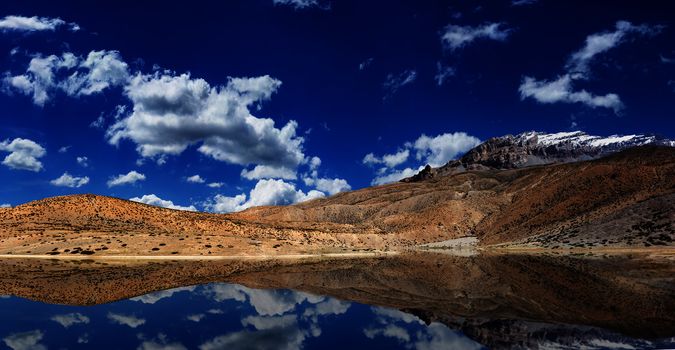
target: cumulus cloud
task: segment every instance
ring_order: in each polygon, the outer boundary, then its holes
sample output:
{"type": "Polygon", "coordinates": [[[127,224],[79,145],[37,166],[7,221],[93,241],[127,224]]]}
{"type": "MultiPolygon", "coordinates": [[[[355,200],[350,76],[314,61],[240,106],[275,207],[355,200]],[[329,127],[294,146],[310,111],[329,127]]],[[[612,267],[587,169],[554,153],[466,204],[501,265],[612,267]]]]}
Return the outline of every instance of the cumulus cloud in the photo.
{"type": "Polygon", "coordinates": [[[337,193],[351,190],[351,186],[349,184],[345,179],[335,178],[327,178],[305,177],[303,180],[306,186],[313,186],[319,191],[327,193],[330,195],[338,194],[337,193]]]}
{"type": "Polygon", "coordinates": [[[403,149],[394,154],[386,154],[381,157],[377,157],[372,153],[367,154],[362,161],[365,164],[375,165],[376,164],[383,164],[390,168],[395,167],[403,163],[408,159],[410,152],[408,149],[403,149]]]}
{"type": "Polygon", "coordinates": [[[397,74],[391,73],[387,75],[383,84],[383,87],[385,91],[385,99],[393,95],[402,87],[411,83],[415,81],[417,77],[417,72],[414,70],[407,70],[397,74]]]}
{"type": "Polygon", "coordinates": [[[44,336],[43,332],[39,330],[34,330],[32,331],[12,334],[4,338],[3,339],[4,343],[10,348],[14,350],[45,350],[48,348],[44,345],[39,343],[44,336]]]}
{"type": "Polygon", "coordinates": [[[139,181],[144,181],[147,177],[143,174],[132,170],[126,174],[121,174],[117,176],[113,177],[107,182],[107,186],[110,187],[118,186],[128,184],[133,184],[139,181]]]}
{"type": "MultiPolygon", "coordinates": [[[[7,203],[2,203],[1,205],[0,203],[0,208],[10,208],[12,207],[11,204],[7,203]]],[[[1,295],[0,297],[2,297],[1,295]]]]}
{"type": "Polygon", "coordinates": [[[242,177],[250,180],[259,179],[267,179],[274,178],[290,180],[295,180],[297,177],[295,170],[284,167],[275,167],[264,165],[256,165],[252,170],[244,169],[240,172],[242,177]]]}
{"type": "Polygon", "coordinates": [[[418,139],[413,142],[406,142],[403,147],[397,153],[389,154],[379,157],[370,152],[363,158],[362,163],[369,165],[385,165],[377,171],[378,176],[373,179],[371,185],[380,185],[395,182],[414,175],[424,168],[425,163],[435,167],[439,167],[456,158],[481,143],[479,139],[464,132],[456,132],[454,133],[446,133],[431,137],[423,134],[418,139]],[[405,163],[409,158],[411,152],[415,152],[415,159],[423,164],[416,168],[412,167],[407,167],[403,169],[395,169],[400,165],[405,163]]]}
{"type": "Polygon", "coordinates": [[[402,342],[409,342],[411,338],[407,330],[401,327],[396,325],[391,324],[381,328],[368,328],[364,329],[364,335],[369,338],[373,339],[377,336],[383,336],[397,339],[402,342]]]}
{"type": "Polygon", "coordinates": [[[43,164],[38,160],[46,154],[46,150],[41,146],[32,140],[19,138],[16,138],[11,141],[7,140],[0,142],[0,151],[10,152],[10,154],[5,157],[2,164],[12,169],[33,171],[34,172],[40,172],[43,168],[43,164]]]}
{"type": "Polygon", "coordinates": [[[322,162],[319,157],[313,157],[308,160],[309,173],[304,174],[302,180],[306,186],[314,187],[317,191],[315,192],[328,193],[329,195],[333,195],[337,193],[351,190],[351,187],[347,181],[348,180],[337,178],[320,178],[318,175],[318,169],[322,162]]]}
{"type": "Polygon", "coordinates": [[[412,168],[406,168],[402,170],[397,170],[387,173],[385,173],[374,178],[371,182],[372,185],[380,185],[397,182],[405,178],[410,177],[416,174],[424,168],[422,165],[417,170],[412,168]]]}
{"type": "Polygon", "coordinates": [[[72,176],[68,172],[64,172],[60,177],[50,181],[51,184],[55,186],[75,188],[78,188],[89,183],[90,179],[86,176],[82,177],[72,176]]]}
{"type": "Polygon", "coordinates": [[[145,304],[154,304],[159,301],[166,298],[170,298],[172,296],[176,293],[183,292],[191,292],[195,290],[195,286],[189,286],[187,287],[179,287],[171,289],[154,292],[144,295],[132,298],[130,300],[144,303],[145,304]]]}
{"type": "Polygon", "coordinates": [[[499,41],[505,41],[511,30],[504,28],[503,23],[487,23],[482,25],[473,27],[469,26],[449,25],[445,27],[441,35],[441,40],[445,47],[451,50],[456,50],[462,48],[478,39],[487,39],[499,41]]]}
{"type": "Polygon", "coordinates": [[[89,161],[88,157],[84,156],[78,156],[76,159],[77,163],[81,166],[84,167],[88,167],[89,163],[89,161]]]}
{"type": "Polygon", "coordinates": [[[136,328],[144,324],[145,324],[146,320],[141,318],[136,317],[132,315],[127,315],[114,313],[110,312],[107,316],[109,320],[114,323],[127,326],[132,328],[136,328]]]}
{"type": "Polygon", "coordinates": [[[71,314],[58,315],[52,316],[51,320],[56,322],[65,328],[69,327],[76,324],[88,324],[90,321],[89,317],[86,316],[79,313],[69,313],[71,314]]]}
{"type": "Polygon", "coordinates": [[[585,90],[575,91],[572,86],[573,80],[570,74],[566,74],[553,81],[537,80],[531,77],[524,77],[519,89],[521,99],[532,98],[540,103],[547,104],[560,102],[569,103],[580,103],[593,108],[599,107],[612,109],[617,114],[624,106],[619,96],[614,93],[610,93],[603,95],[594,95],[585,90]]]}
{"type": "Polygon", "coordinates": [[[80,28],[77,24],[73,23],[68,24],[63,20],[59,18],[51,18],[34,16],[30,17],[8,15],[1,19],[0,20],[0,31],[19,31],[24,32],[47,31],[53,31],[62,26],[68,26],[70,30],[75,31],[79,30],[80,28]]]}
{"type": "Polygon", "coordinates": [[[566,66],[569,73],[576,73],[587,74],[589,70],[589,65],[593,58],[599,54],[603,53],[617,46],[626,40],[631,34],[636,35],[654,35],[661,31],[662,27],[645,25],[635,25],[626,21],[617,21],[615,27],[614,31],[598,33],[590,35],[586,38],[585,45],[578,51],[571,55],[566,66]]]}
{"type": "Polygon", "coordinates": [[[182,206],[174,204],[171,200],[165,200],[160,198],[154,194],[148,194],[141,197],[134,197],[129,200],[150,205],[155,206],[171,209],[177,210],[192,211],[198,211],[193,205],[187,206],[182,206]]]}
{"type": "Polygon", "coordinates": [[[206,315],[202,313],[198,314],[187,315],[186,319],[193,322],[200,322],[206,315]]]}
{"type": "Polygon", "coordinates": [[[211,188],[219,188],[223,186],[225,184],[221,182],[211,182],[213,183],[208,183],[207,186],[211,188]]]}
{"type": "Polygon", "coordinates": [[[320,198],[326,196],[323,192],[312,190],[306,193],[296,188],[294,184],[286,182],[280,179],[263,179],[258,181],[256,185],[250,192],[249,196],[243,193],[232,197],[225,196],[220,194],[216,195],[210,203],[207,203],[206,208],[211,211],[219,213],[234,212],[257,206],[276,205],[286,205],[306,201],[311,199],[320,198]]]}
{"type": "Polygon", "coordinates": [[[281,82],[268,76],[252,78],[230,78],[226,86],[211,87],[204,79],[193,79],[187,74],[177,76],[157,73],[152,75],[136,75],[126,88],[127,94],[133,103],[133,111],[125,118],[120,119],[107,130],[107,136],[110,143],[116,145],[125,138],[136,144],[138,152],[144,157],[181,154],[189,145],[198,145],[199,152],[220,161],[246,166],[251,164],[282,168],[294,169],[305,160],[302,148],[303,138],[296,135],[297,123],[293,121],[278,129],[272,119],[254,117],[249,109],[268,98],[280,87],[281,82]]]}
{"type": "Polygon", "coordinates": [[[432,137],[422,134],[412,145],[416,153],[416,160],[422,160],[433,167],[441,166],[480,144],[479,139],[464,132],[457,132],[453,133],[445,133],[432,137]]]}
{"type": "Polygon", "coordinates": [[[197,175],[190,176],[186,178],[186,181],[192,183],[204,183],[205,181],[200,175],[196,174],[197,175]]]}
{"type": "Polygon", "coordinates": [[[45,57],[37,55],[31,59],[25,73],[13,76],[8,72],[3,80],[4,87],[9,91],[16,91],[31,96],[35,104],[42,106],[49,100],[56,91],[60,91],[74,97],[99,93],[110,87],[125,85],[129,77],[128,66],[121,58],[119,52],[103,50],[99,51],[91,51],[85,59],[68,52],[64,53],[60,56],[52,55],[45,57]]]}

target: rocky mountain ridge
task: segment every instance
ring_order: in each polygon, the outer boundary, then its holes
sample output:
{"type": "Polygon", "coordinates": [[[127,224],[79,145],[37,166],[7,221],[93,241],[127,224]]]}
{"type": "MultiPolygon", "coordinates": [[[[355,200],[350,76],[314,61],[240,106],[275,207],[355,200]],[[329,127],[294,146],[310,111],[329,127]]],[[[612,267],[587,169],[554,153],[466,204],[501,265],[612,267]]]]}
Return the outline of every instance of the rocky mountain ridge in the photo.
{"type": "Polygon", "coordinates": [[[637,134],[629,135],[614,135],[605,137],[590,135],[582,131],[547,133],[532,131],[514,135],[508,135],[491,138],[469,151],[459,159],[450,161],[445,165],[435,169],[428,167],[413,176],[400,181],[405,182],[411,182],[420,181],[438,176],[444,176],[468,170],[495,169],[512,169],[556,163],[565,163],[597,159],[629,148],[648,145],[675,147],[675,141],[658,136],[637,134]]]}

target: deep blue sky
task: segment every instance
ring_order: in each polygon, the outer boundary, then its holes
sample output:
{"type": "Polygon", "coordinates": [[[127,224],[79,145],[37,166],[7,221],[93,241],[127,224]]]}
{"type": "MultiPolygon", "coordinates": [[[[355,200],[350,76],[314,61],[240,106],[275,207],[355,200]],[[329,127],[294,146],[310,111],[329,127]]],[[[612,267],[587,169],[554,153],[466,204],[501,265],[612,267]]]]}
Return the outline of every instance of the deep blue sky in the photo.
{"type": "MultiPolygon", "coordinates": [[[[144,158],[136,149],[137,142],[127,138],[114,147],[104,135],[114,120],[116,105],[128,106],[121,119],[130,115],[135,106],[121,83],[91,95],[70,96],[55,88],[43,106],[7,83],[7,78],[24,74],[32,57],[70,53],[83,58],[92,50],[113,50],[128,66],[129,76],[153,73],[153,66],[172,71],[171,77],[189,72],[192,79],[204,79],[211,87],[228,85],[228,77],[255,77],[267,75],[282,82],[271,98],[249,109],[253,117],[274,119],[276,129],[297,120],[296,138],[305,138],[300,150],[307,159],[316,156],[322,159],[314,179],[345,179],[353,189],[369,186],[374,178],[423,165],[429,158],[416,159],[414,146],[404,146],[424,134],[432,138],[442,134],[461,132],[479,139],[534,130],[549,132],[579,130],[598,135],[652,133],[675,138],[675,4],[667,1],[534,1],[516,6],[509,1],[323,1],[316,6],[301,7],[290,4],[273,4],[273,0],[216,2],[215,1],[143,1],[3,1],[0,5],[0,17],[11,16],[58,18],[81,28],[74,32],[68,23],[51,30],[0,30],[0,68],[5,78],[0,99],[0,140],[28,139],[42,146],[47,154],[37,158],[43,165],[40,172],[0,166],[0,203],[17,204],[49,196],[87,192],[129,198],[152,194],[180,205],[215,210],[206,204],[219,194],[225,198],[249,192],[258,181],[240,177],[243,165],[217,159],[198,151],[199,140],[178,154],[165,155],[165,164],[157,164],[158,156],[144,158]],[[551,82],[571,72],[568,63],[571,56],[585,47],[588,35],[619,33],[618,20],[632,23],[610,47],[589,59],[583,78],[574,78],[572,92],[586,91],[593,96],[617,95],[621,102],[620,109],[561,99],[547,104],[518,91],[527,76],[539,82],[551,82]],[[449,31],[473,32],[496,23],[502,36],[478,35],[455,48],[441,37],[449,31]],[[407,160],[376,173],[386,164],[363,164],[364,155],[372,152],[376,158],[409,149],[407,160]],[[145,175],[145,180],[130,184],[108,187],[110,178],[133,170],[145,175]],[[91,180],[81,187],[55,186],[49,182],[66,173],[91,180]],[[209,182],[224,182],[220,189],[185,180],[196,173],[209,182]],[[435,78],[439,64],[455,71],[439,85],[435,78]],[[414,71],[414,80],[396,89],[386,81],[409,78],[414,71]],[[102,129],[89,126],[101,115],[105,121],[102,129]],[[88,167],[77,165],[77,156],[87,156],[88,167]]],[[[297,180],[283,180],[306,193],[317,186],[301,181],[310,171],[307,163],[293,167],[297,180]]],[[[272,193],[268,203],[293,202],[286,186],[284,194],[272,193]]],[[[12,152],[0,151],[1,159],[12,152]]]]}

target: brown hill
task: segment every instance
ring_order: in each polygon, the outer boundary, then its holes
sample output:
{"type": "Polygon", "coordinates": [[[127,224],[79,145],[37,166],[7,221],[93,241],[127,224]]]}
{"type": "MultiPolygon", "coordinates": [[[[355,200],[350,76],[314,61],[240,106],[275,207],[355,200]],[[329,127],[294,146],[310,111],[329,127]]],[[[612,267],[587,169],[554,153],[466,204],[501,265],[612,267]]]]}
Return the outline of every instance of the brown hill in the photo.
{"type": "Polygon", "coordinates": [[[382,249],[442,241],[467,236],[477,236],[482,245],[500,245],[536,247],[640,247],[658,245],[673,246],[675,214],[675,149],[670,147],[640,147],[591,161],[505,170],[476,170],[409,183],[398,183],[359,190],[285,207],[260,207],[229,215],[176,211],[108,197],[83,195],[49,198],[0,211],[0,253],[101,254],[209,254],[222,255],[283,253],[360,248],[382,249]]]}
{"type": "Polygon", "coordinates": [[[289,207],[272,207],[254,208],[235,215],[241,219],[258,222],[268,222],[289,227],[304,227],[324,222],[343,224],[384,233],[395,233],[403,244],[423,243],[476,235],[483,245],[513,243],[550,247],[559,246],[589,247],[594,246],[621,246],[672,245],[675,232],[675,148],[647,146],[627,150],[598,160],[509,170],[476,170],[409,183],[397,183],[350,192],[289,207]]]}

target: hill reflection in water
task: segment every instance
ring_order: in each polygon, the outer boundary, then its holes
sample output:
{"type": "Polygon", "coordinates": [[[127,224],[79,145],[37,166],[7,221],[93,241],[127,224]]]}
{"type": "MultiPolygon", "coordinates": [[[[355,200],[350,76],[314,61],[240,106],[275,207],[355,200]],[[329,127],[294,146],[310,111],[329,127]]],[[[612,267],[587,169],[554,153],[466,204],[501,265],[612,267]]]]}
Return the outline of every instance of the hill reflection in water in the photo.
{"type": "Polygon", "coordinates": [[[673,347],[675,333],[673,263],[669,256],[562,256],[515,254],[486,254],[464,257],[431,253],[412,253],[395,256],[358,259],[310,259],[300,260],[121,262],[5,259],[0,261],[0,294],[13,295],[0,298],[0,348],[25,349],[65,348],[227,349],[407,348],[411,349],[480,348],[616,348],[673,347]]]}
{"type": "Polygon", "coordinates": [[[214,283],[205,285],[174,288],[108,304],[84,307],[48,304],[12,297],[3,297],[0,301],[0,335],[5,345],[13,349],[87,348],[106,349],[270,349],[389,348],[408,348],[429,349],[450,347],[460,349],[481,349],[480,345],[460,333],[436,322],[427,325],[418,317],[390,308],[371,306],[289,290],[268,290],[254,289],[236,284],[214,283]]]}

